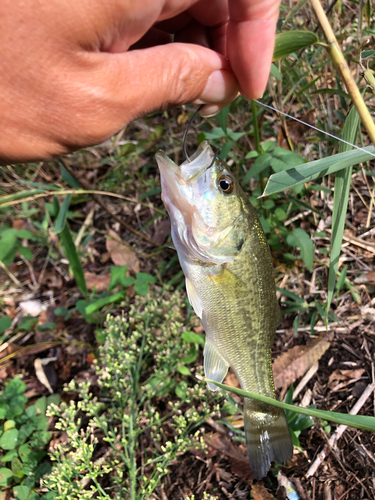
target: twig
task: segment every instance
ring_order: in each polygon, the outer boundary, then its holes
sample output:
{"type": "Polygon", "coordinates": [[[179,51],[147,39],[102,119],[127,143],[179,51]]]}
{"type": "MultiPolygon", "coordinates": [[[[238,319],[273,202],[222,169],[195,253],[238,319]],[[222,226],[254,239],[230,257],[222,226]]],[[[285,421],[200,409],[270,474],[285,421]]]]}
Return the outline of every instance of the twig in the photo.
{"type": "MultiPolygon", "coordinates": [[[[316,459],[309,469],[306,474],[306,479],[314,475],[319,467],[325,459],[329,454],[331,450],[343,434],[347,427],[346,425],[340,425],[330,438],[327,445],[318,455],[316,459]]],[[[358,414],[362,407],[373,392],[375,387],[374,383],[368,385],[364,391],[361,396],[353,407],[349,412],[349,414],[354,415],[358,414]]]]}
{"type": "Polygon", "coordinates": [[[373,144],[375,144],[375,124],[352,75],[349,67],[342,53],[329,21],[319,0],[310,0],[312,6],[318,19],[320,25],[329,44],[329,51],[332,58],[339,71],[361,119],[368,133],[373,144]]]}
{"type": "Polygon", "coordinates": [[[0,266],[5,272],[8,276],[15,284],[16,285],[22,288],[23,288],[22,284],[5,265],[0,259],[0,266]]]}

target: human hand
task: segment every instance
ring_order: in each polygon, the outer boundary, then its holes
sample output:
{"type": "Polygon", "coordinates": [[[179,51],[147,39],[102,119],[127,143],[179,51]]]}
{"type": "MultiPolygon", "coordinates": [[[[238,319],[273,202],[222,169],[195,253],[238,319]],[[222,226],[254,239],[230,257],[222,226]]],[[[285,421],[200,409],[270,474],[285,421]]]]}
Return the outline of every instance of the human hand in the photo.
{"type": "Polygon", "coordinates": [[[206,104],[201,114],[213,114],[233,100],[239,91],[247,98],[261,97],[265,87],[272,57],[275,28],[278,16],[279,0],[91,0],[27,0],[1,0],[0,7],[2,56],[0,60],[0,124],[0,162],[7,163],[45,159],[104,141],[134,119],[153,111],[187,103],[206,104]]]}

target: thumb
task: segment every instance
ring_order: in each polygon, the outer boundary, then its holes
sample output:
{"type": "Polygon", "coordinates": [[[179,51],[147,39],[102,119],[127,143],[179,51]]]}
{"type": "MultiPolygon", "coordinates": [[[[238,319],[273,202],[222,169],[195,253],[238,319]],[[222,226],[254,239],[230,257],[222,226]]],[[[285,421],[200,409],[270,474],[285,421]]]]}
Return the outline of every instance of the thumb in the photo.
{"type": "Polygon", "coordinates": [[[129,51],[121,54],[110,54],[110,70],[106,71],[107,84],[113,104],[112,118],[120,120],[118,129],[135,118],[139,117],[154,111],[189,103],[198,104],[218,105],[218,109],[232,101],[236,96],[239,90],[239,85],[226,59],[214,51],[198,45],[179,43],[172,43],[140,50],[129,51]]]}

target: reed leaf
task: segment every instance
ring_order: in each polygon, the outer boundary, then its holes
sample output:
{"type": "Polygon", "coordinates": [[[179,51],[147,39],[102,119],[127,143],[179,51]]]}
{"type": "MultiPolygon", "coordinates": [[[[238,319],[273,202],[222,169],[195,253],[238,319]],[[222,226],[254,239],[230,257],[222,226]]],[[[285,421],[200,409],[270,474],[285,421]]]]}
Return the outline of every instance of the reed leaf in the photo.
{"type": "Polygon", "coordinates": [[[302,414],[336,423],[353,427],[364,430],[375,431],[375,417],[359,415],[355,415],[339,413],[329,411],[319,410],[309,407],[310,408],[301,407],[281,402],[265,396],[249,392],[204,378],[203,380],[214,384],[226,391],[234,393],[238,395],[252,399],[296,413],[302,414]]]}
{"type": "MultiPolygon", "coordinates": [[[[332,221],[332,227],[330,263],[328,283],[327,312],[328,312],[333,296],[335,286],[339,260],[346,218],[348,201],[350,189],[352,170],[352,166],[347,168],[336,173],[335,180],[332,221]]],[[[359,122],[359,115],[354,105],[348,115],[345,122],[342,133],[342,137],[346,142],[355,143],[359,122]]],[[[353,149],[350,145],[340,142],[339,151],[342,153],[353,149]]]]}
{"type": "Polygon", "coordinates": [[[368,161],[374,158],[375,148],[372,146],[361,149],[357,149],[339,153],[335,155],[299,165],[283,171],[271,175],[262,196],[265,196],[284,191],[290,189],[299,184],[311,181],[323,176],[334,173],[362,162],[368,161]]]}

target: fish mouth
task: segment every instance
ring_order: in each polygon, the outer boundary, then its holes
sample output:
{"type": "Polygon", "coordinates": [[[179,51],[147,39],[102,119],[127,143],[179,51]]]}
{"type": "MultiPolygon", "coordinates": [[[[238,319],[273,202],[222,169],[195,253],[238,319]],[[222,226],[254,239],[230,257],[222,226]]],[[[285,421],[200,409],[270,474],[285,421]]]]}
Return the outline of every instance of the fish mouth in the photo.
{"type": "Polygon", "coordinates": [[[207,141],[202,141],[195,153],[190,156],[189,160],[184,161],[179,168],[162,150],[158,151],[155,156],[162,174],[171,189],[175,183],[182,184],[188,183],[204,174],[204,173],[211,163],[214,157],[214,153],[211,147],[207,141]]]}

